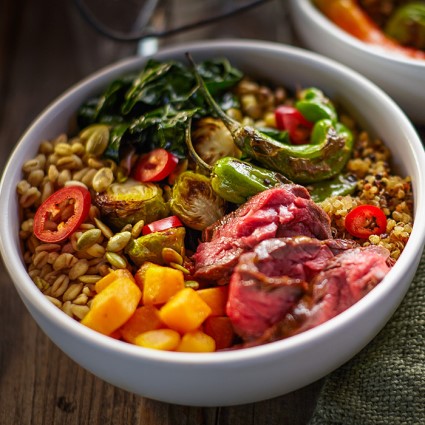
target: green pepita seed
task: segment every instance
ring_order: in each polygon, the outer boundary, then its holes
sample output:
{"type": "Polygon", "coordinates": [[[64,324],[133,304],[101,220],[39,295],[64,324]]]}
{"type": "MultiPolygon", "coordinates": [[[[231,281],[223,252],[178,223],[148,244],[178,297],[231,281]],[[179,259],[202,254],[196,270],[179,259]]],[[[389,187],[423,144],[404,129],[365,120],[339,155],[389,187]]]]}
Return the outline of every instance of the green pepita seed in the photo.
{"type": "Polygon", "coordinates": [[[183,259],[181,255],[176,251],[173,249],[168,247],[164,247],[162,250],[162,257],[165,262],[169,264],[174,263],[181,265],[183,264],[183,259]]]}
{"type": "Polygon", "coordinates": [[[101,231],[104,236],[109,239],[114,235],[113,231],[104,223],[99,219],[96,217],[94,217],[94,220],[96,225],[101,231]]]}
{"type": "Polygon", "coordinates": [[[82,283],[89,284],[94,284],[99,280],[100,280],[102,276],[98,275],[83,275],[79,277],[79,279],[82,283]]]}
{"type": "Polygon", "coordinates": [[[130,231],[125,231],[118,233],[111,237],[108,242],[106,248],[107,252],[112,252],[114,253],[120,251],[126,247],[132,236],[130,231]]]}
{"type": "Polygon", "coordinates": [[[89,248],[99,241],[99,237],[100,238],[102,233],[100,229],[95,228],[86,231],[78,238],[76,246],[77,246],[77,250],[81,251],[89,248]]]}
{"type": "Polygon", "coordinates": [[[169,263],[169,266],[176,269],[181,271],[185,274],[190,274],[189,270],[181,265],[173,262],[169,263]]]}
{"type": "Polygon", "coordinates": [[[127,267],[127,263],[124,257],[114,252],[106,252],[105,256],[107,260],[112,266],[117,268],[119,269],[123,269],[127,267]]]}
{"type": "Polygon", "coordinates": [[[199,283],[196,281],[190,280],[188,280],[184,282],[185,287],[188,287],[196,290],[199,289],[199,283]]]}
{"type": "Polygon", "coordinates": [[[95,124],[90,126],[85,129],[80,133],[80,137],[87,140],[86,145],[86,151],[90,154],[98,156],[102,155],[106,148],[108,144],[109,140],[109,128],[105,125],[99,124],[95,124]]]}
{"type": "Polygon", "coordinates": [[[140,220],[136,223],[135,223],[131,231],[131,234],[134,239],[138,238],[140,235],[145,223],[144,220],[140,220]]]}
{"type": "Polygon", "coordinates": [[[94,176],[92,181],[92,185],[93,189],[97,192],[102,192],[106,190],[113,182],[114,181],[114,177],[112,169],[107,167],[103,167],[98,170],[94,176]]]}

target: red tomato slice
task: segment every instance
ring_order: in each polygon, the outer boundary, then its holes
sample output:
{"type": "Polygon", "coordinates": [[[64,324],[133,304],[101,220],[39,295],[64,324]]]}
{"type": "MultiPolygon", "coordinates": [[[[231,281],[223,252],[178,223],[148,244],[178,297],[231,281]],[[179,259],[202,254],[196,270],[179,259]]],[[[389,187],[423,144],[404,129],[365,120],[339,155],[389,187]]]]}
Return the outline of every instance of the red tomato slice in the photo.
{"type": "Polygon", "coordinates": [[[91,206],[91,196],[89,191],[83,187],[79,186],[67,186],[55,192],[42,203],[37,210],[34,219],[33,231],[36,237],[40,240],[47,243],[55,243],[65,240],[70,234],[74,232],[87,217],[91,206]],[[68,206],[72,206],[72,213],[67,212],[68,206]]]}
{"type": "Polygon", "coordinates": [[[144,182],[156,182],[162,180],[172,173],[177,165],[179,159],[174,155],[162,148],[159,148],[141,156],[137,162],[134,173],[134,178],[139,181],[144,182]]]}
{"type": "Polygon", "coordinates": [[[146,225],[142,228],[142,234],[145,235],[155,232],[163,231],[174,227],[179,227],[183,226],[183,224],[177,216],[173,215],[153,222],[146,225]]]}
{"type": "Polygon", "coordinates": [[[282,105],[277,107],[275,111],[275,119],[277,128],[281,130],[287,130],[289,134],[290,139],[293,144],[304,144],[308,143],[310,138],[311,130],[314,124],[306,119],[295,107],[282,105]]]}
{"type": "Polygon", "coordinates": [[[352,236],[365,239],[372,235],[379,235],[385,232],[386,229],[387,219],[383,211],[378,207],[371,205],[361,205],[356,207],[348,213],[345,219],[345,225],[346,229],[352,236]]]}

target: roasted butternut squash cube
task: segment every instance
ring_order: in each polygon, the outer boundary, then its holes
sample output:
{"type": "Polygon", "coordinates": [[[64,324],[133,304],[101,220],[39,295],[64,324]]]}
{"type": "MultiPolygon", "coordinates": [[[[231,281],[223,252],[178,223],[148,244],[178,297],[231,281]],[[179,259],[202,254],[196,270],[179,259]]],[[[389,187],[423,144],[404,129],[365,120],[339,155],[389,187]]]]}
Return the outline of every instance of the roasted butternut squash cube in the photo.
{"type": "Polygon", "coordinates": [[[160,318],[168,327],[177,331],[183,334],[197,329],[202,323],[211,313],[211,309],[208,305],[197,293],[194,289],[187,287],[176,293],[160,310],[160,318]]]}
{"type": "Polygon", "coordinates": [[[184,288],[184,276],[182,271],[170,267],[162,266],[152,263],[151,263],[144,269],[143,280],[143,305],[160,305],[165,303],[175,294],[179,291],[184,288]]]}
{"type": "Polygon", "coordinates": [[[205,321],[203,325],[203,331],[208,335],[212,337],[215,341],[216,346],[216,350],[228,348],[232,345],[235,335],[232,324],[229,317],[225,316],[209,316],[205,321]]]}
{"type": "Polygon", "coordinates": [[[125,269],[116,269],[118,270],[113,270],[109,273],[96,282],[95,286],[95,290],[98,294],[99,293],[108,286],[114,281],[121,277],[127,277],[134,281],[135,281],[134,277],[133,276],[129,270],[125,269]]]}
{"type": "Polygon", "coordinates": [[[110,335],[127,321],[133,314],[137,307],[142,295],[140,290],[133,280],[127,277],[121,277],[112,282],[93,298],[90,310],[83,319],[81,323],[97,331],[106,335],[110,335]]]}
{"type": "Polygon", "coordinates": [[[148,331],[157,329],[161,328],[162,324],[159,315],[158,309],[150,305],[138,307],[134,313],[124,325],[120,329],[121,337],[126,341],[130,343],[134,343],[136,337],[141,334],[148,331]]]}
{"type": "Polygon", "coordinates": [[[158,350],[173,351],[176,349],[179,344],[181,338],[179,333],[177,331],[170,329],[158,329],[145,332],[139,335],[135,339],[135,344],[142,347],[154,349],[158,350]]]}
{"type": "Polygon", "coordinates": [[[198,295],[211,307],[211,316],[224,316],[226,313],[226,306],[228,298],[228,286],[218,286],[209,288],[201,289],[197,291],[198,295]]]}
{"type": "Polygon", "coordinates": [[[194,330],[196,331],[189,332],[183,335],[179,344],[176,351],[187,352],[214,352],[216,347],[215,340],[210,336],[203,332],[199,330],[194,330]]]}

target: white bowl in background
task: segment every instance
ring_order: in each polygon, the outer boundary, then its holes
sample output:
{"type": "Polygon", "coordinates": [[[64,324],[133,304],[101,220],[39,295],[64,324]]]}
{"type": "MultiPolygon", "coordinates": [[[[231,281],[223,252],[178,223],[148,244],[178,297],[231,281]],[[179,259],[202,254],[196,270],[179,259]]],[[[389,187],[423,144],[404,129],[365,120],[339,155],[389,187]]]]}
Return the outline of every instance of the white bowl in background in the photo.
{"type": "Polygon", "coordinates": [[[378,47],[363,42],[341,29],[316,8],[311,0],[289,0],[289,12],[297,35],[302,45],[312,50],[336,60],[359,72],[375,83],[390,95],[416,124],[425,124],[425,60],[413,59],[394,54],[382,50],[378,47]]]}
{"type": "MultiPolygon", "coordinates": [[[[57,346],[78,364],[107,382],[145,397],[178,404],[204,406],[231,405],[260,401],[287,393],[313,382],[337,368],[361,350],[383,327],[402,300],[416,271],[424,244],[425,232],[425,220],[416,221],[409,241],[399,260],[381,284],[351,308],[320,326],[290,338],[256,347],[224,352],[208,353],[163,352],[143,348],[107,337],[84,326],[69,317],[46,299],[31,280],[23,263],[18,234],[19,229],[16,185],[21,178],[21,165],[35,155],[40,141],[66,131],[77,109],[84,100],[103,89],[115,77],[142,68],[146,58],[137,57],[125,60],[99,71],[67,91],[40,115],[21,138],[9,160],[1,181],[0,202],[0,249],[3,260],[21,298],[37,323],[57,346]]],[[[173,59],[185,60],[184,53],[190,51],[196,61],[224,55],[236,66],[248,74],[290,87],[314,85],[324,90],[329,96],[342,104],[374,134],[380,136],[393,152],[399,172],[413,176],[416,218],[425,215],[425,155],[419,138],[410,122],[396,104],[382,91],[363,77],[338,63],[304,50],[266,42],[253,41],[223,40],[192,43],[164,50],[156,56],[160,59],[173,59]]]]}

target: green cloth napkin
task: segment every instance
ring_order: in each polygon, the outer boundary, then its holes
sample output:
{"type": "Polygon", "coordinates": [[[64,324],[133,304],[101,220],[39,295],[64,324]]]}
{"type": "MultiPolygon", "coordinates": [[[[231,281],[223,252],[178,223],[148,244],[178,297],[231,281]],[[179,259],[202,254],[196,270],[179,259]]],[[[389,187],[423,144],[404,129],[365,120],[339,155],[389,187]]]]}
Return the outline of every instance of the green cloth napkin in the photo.
{"type": "Polygon", "coordinates": [[[317,403],[310,425],[425,425],[425,254],[424,254],[413,282],[405,298],[393,317],[373,341],[351,360],[326,378],[317,403]]]}

